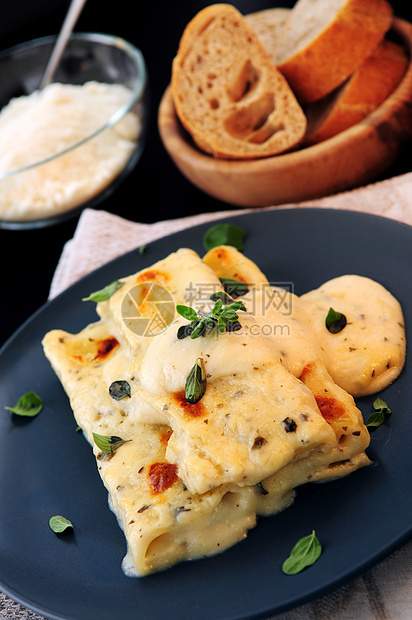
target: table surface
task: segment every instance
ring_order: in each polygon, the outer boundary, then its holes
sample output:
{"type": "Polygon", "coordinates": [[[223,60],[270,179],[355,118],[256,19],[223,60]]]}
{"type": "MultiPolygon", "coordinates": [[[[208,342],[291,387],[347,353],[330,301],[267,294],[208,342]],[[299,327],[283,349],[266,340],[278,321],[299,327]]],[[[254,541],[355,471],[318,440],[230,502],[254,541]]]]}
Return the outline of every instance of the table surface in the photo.
{"type": "MultiPolygon", "coordinates": [[[[176,3],[164,0],[154,2],[138,3],[137,15],[130,15],[130,5],[127,0],[117,0],[116,13],[103,9],[99,0],[88,0],[74,30],[103,32],[122,36],[141,49],[147,62],[151,93],[151,116],[147,143],[142,157],[132,173],[109,199],[98,207],[135,221],[149,223],[161,220],[231,208],[232,206],[209,197],[188,182],[177,169],[163,147],[157,130],[157,111],[160,99],[170,79],[171,62],[176,52],[180,37],[187,22],[208,3],[191,0],[180,0],[176,3]]],[[[53,273],[65,242],[73,236],[79,217],[75,217],[59,225],[38,230],[16,231],[0,230],[0,260],[3,276],[3,292],[0,296],[0,315],[2,319],[2,329],[0,333],[0,345],[38,308],[46,301],[53,273]]],[[[14,0],[10,8],[9,31],[4,21],[0,29],[0,49],[34,38],[57,33],[64,17],[69,0],[43,0],[35,5],[39,7],[37,19],[30,14],[28,0],[14,0]]],[[[410,171],[412,167],[411,148],[406,148],[398,160],[380,179],[410,171]]],[[[275,6],[271,2],[245,0],[233,3],[239,10],[245,13],[275,6]]],[[[392,2],[396,16],[412,21],[412,3],[392,2]]],[[[282,6],[292,7],[293,2],[282,2],[282,6]]]]}

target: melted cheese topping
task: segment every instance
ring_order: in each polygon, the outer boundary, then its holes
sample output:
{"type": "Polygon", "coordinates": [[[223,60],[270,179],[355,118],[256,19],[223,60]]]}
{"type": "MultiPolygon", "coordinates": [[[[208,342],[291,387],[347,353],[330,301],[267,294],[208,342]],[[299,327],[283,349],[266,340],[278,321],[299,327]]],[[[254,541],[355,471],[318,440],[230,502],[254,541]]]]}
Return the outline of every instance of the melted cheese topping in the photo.
{"type": "MultiPolygon", "coordinates": [[[[122,569],[129,575],[143,575],[166,568],[178,561],[217,553],[245,537],[248,530],[255,525],[257,516],[276,513],[292,503],[296,486],[312,481],[323,481],[342,476],[370,463],[365,453],[370,437],[352,395],[342,384],[342,376],[354,386],[355,377],[349,366],[337,364],[342,336],[328,333],[323,320],[330,304],[348,315],[347,336],[352,344],[359,337],[358,347],[349,353],[360,367],[367,367],[369,344],[373,348],[375,369],[386,356],[391,345],[400,355],[396,367],[401,372],[403,336],[397,302],[379,285],[366,286],[352,275],[299,298],[285,290],[272,287],[255,264],[232,248],[220,247],[207,254],[204,261],[193,250],[181,249],[147,269],[123,279],[123,284],[108,301],[97,304],[100,319],[75,335],[53,329],[43,339],[45,353],[66,390],[77,421],[94,450],[100,474],[109,494],[109,505],[115,513],[129,545],[122,569]],[[179,315],[168,317],[168,326],[151,338],[131,329],[134,307],[138,308],[140,318],[152,320],[157,306],[145,302],[145,285],[150,282],[158,285],[156,301],[166,305],[168,291],[176,304],[187,304],[201,312],[211,311],[210,293],[223,290],[219,277],[237,278],[249,284],[249,292],[241,298],[247,311],[239,311],[240,331],[197,338],[177,338],[178,328],[188,322],[179,315]],[[198,357],[204,360],[207,378],[206,392],[196,404],[189,404],[185,397],[185,380],[198,357]],[[103,454],[93,442],[93,433],[120,436],[127,442],[110,455],[103,454]],[[109,386],[118,379],[129,382],[130,396],[115,401],[110,395],[109,386]],[[380,306],[355,322],[354,317],[367,308],[371,296],[380,306]],[[377,323],[384,343],[383,347],[375,346],[377,323]]],[[[368,378],[368,390],[392,379],[386,372],[377,383],[368,378]]]]}

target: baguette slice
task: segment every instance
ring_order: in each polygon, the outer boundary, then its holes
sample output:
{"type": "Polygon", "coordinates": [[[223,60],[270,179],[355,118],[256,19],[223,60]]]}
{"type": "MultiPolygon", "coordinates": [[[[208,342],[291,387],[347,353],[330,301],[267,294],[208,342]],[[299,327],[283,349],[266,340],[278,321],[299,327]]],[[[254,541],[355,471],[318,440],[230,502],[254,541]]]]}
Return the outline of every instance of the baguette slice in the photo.
{"type": "Polygon", "coordinates": [[[220,158],[233,159],[250,159],[276,155],[292,148],[302,140],[306,130],[306,118],[286,80],[276,68],[255,33],[238,10],[227,4],[214,4],[203,9],[189,22],[182,36],[177,54],[173,61],[171,87],[177,115],[200,149],[220,158]]]}
{"type": "Polygon", "coordinates": [[[385,39],[374,52],[349,79],[344,85],[323,100],[308,105],[305,110],[308,121],[308,128],[305,140],[305,145],[312,145],[332,137],[359,122],[379,106],[390,94],[400,81],[408,65],[408,58],[405,50],[401,45],[385,39]]]}
{"type": "Polygon", "coordinates": [[[267,9],[252,13],[246,14],[245,18],[249,25],[254,29],[265,49],[271,58],[272,62],[276,65],[278,64],[278,57],[277,50],[278,42],[288,19],[290,15],[291,9],[279,7],[267,9]]]}
{"type": "Polygon", "coordinates": [[[393,15],[392,7],[387,0],[298,0],[291,12],[278,43],[277,50],[277,67],[285,76],[301,104],[317,100],[327,95],[344,82],[378,46],[391,26],[393,15]]]}

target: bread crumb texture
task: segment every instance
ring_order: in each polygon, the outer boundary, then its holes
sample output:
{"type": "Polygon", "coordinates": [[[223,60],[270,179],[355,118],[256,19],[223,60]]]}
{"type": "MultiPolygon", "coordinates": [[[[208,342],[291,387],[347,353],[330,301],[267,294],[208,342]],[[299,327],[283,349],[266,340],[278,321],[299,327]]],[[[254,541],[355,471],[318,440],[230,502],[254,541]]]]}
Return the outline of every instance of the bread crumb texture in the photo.
{"type": "Polygon", "coordinates": [[[187,26],[182,36],[177,54],[173,62],[171,86],[176,112],[181,122],[200,148],[216,157],[231,159],[250,159],[274,155],[291,149],[299,144],[306,132],[306,118],[292,90],[286,80],[274,65],[256,34],[239,11],[229,4],[214,4],[200,11],[187,26]]]}

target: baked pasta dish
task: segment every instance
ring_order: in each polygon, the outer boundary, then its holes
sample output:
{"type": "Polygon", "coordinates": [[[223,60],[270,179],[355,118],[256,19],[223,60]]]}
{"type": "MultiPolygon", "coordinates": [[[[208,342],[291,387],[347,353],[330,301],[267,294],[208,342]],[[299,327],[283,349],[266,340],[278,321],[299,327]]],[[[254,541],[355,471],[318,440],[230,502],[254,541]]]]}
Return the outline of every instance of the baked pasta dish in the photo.
{"type": "Polygon", "coordinates": [[[122,570],[128,575],[147,575],[181,561],[218,553],[244,538],[260,516],[273,514],[291,505],[298,485],[339,478],[371,463],[366,453],[371,438],[353,397],[374,393],[394,381],[401,371],[405,360],[405,329],[401,305],[381,284],[359,275],[340,276],[303,295],[270,284],[256,264],[231,246],[218,246],[202,257],[190,249],[182,248],[140,272],[120,279],[111,297],[97,303],[97,320],[75,335],[56,329],[44,335],[44,352],[67,393],[76,420],[93,449],[99,473],[108,492],[109,501],[128,542],[122,570]],[[324,320],[333,308],[333,329],[324,320]]]}

